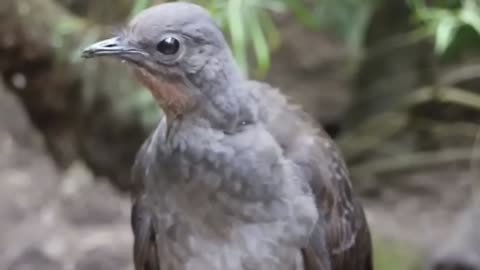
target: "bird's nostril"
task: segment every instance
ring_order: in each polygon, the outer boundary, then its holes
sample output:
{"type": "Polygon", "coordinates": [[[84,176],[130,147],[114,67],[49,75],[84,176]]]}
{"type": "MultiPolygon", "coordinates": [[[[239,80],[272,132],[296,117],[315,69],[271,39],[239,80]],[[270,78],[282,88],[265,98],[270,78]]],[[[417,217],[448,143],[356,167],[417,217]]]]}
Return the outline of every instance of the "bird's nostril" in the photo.
{"type": "Polygon", "coordinates": [[[105,47],[110,48],[115,47],[115,44],[109,44],[105,45],[105,47]]]}

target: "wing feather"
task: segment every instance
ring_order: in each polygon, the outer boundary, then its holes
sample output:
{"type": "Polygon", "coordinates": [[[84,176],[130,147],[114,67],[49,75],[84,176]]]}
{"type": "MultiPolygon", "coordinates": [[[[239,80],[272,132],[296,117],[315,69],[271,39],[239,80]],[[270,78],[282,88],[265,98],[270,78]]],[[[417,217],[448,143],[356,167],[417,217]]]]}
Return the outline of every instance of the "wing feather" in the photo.
{"type": "Polygon", "coordinates": [[[296,163],[303,174],[303,178],[307,181],[315,198],[320,218],[307,246],[303,248],[304,259],[307,270],[333,269],[338,270],[371,270],[371,243],[370,234],[365,216],[362,207],[354,195],[347,168],[338,148],[333,141],[323,130],[316,126],[310,117],[298,107],[291,105],[279,91],[266,84],[253,81],[251,87],[259,91],[258,97],[262,110],[260,116],[271,133],[284,150],[284,155],[296,163]]]}
{"type": "Polygon", "coordinates": [[[146,152],[154,134],[152,134],[146,141],[138,152],[135,162],[132,168],[131,183],[132,208],[131,211],[131,226],[134,238],[133,255],[135,270],[160,270],[160,262],[158,256],[158,245],[153,222],[154,218],[153,214],[146,201],[144,181],[144,167],[145,165],[146,152]]]}

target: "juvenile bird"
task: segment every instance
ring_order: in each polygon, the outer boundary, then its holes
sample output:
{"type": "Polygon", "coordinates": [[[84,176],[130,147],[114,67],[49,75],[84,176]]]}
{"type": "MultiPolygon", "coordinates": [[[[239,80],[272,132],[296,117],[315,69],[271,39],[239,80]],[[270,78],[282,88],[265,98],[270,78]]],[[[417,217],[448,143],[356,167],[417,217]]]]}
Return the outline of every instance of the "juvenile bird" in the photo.
{"type": "Polygon", "coordinates": [[[178,2],[161,4],[145,10],[135,17],[118,36],[93,44],[84,50],[83,57],[111,56],[122,60],[132,66],[137,79],[149,89],[165,115],[138,153],[132,175],[132,228],[134,236],[134,262],[136,270],[363,270],[372,269],[372,259],[370,234],[362,208],[354,195],[345,164],[332,140],[299,108],[291,105],[281,93],[267,84],[247,79],[237,65],[221,31],[206,10],[194,4],[178,2]]]}

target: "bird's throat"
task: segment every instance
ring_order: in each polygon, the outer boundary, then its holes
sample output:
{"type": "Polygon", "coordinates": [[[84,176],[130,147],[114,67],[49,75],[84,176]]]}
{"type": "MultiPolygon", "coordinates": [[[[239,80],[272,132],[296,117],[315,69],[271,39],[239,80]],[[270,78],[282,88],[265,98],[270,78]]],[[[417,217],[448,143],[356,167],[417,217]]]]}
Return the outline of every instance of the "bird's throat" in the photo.
{"type": "Polygon", "coordinates": [[[184,114],[193,101],[186,91],[185,86],[179,81],[171,81],[156,77],[144,69],[140,68],[135,68],[134,71],[136,78],[147,88],[148,88],[159,105],[167,116],[167,118],[174,119],[184,114]]]}

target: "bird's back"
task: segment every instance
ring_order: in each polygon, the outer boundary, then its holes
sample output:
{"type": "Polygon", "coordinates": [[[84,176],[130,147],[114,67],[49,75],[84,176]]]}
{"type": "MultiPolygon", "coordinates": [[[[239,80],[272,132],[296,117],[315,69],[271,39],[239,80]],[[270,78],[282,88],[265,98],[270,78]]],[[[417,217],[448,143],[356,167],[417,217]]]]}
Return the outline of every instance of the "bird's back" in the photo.
{"type": "Polygon", "coordinates": [[[261,118],[284,151],[286,158],[292,160],[301,168],[305,180],[310,184],[320,215],[320,219],[313,233],[308,246],[303,249],[306,270],[313,270],[329,268],[336,270],[373,270],[371,238],[366,218],[362,206],[353,191],[348,172],[344,160],[332,139],[319,127],[315,125],[313,120],[299,107],[291,104],[285,96],[278,90],[265,83],[250,81],[249,88],[254,89],[260,102],[261,118]]]}

